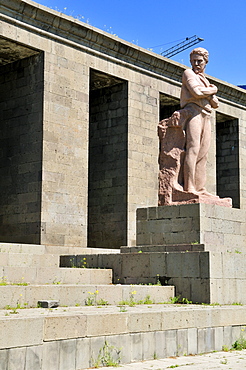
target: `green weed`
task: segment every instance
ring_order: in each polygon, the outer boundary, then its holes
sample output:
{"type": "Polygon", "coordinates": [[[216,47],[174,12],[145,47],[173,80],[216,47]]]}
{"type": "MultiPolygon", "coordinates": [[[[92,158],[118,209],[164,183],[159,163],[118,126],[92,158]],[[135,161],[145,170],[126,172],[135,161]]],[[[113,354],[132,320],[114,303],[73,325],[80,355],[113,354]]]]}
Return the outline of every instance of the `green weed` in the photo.
{"type": "Polygon", "coordinates": [[[6,277],[4,277],[0,279],[0,286],[13,285],[22,286],[26,286],[29,284],[23,281],[24,277],[22,277],[22,281],[18,282],[16,282],[12,283],[8,282],[6,277]]]}
{"type": "Polygon", "coordinates": [[[4,278],[1,278],[0,282],[0,286],[6,286],[7,284],[7,282],[6,277],[2,277],[4,278]]]}
{"type": "Polygon", "coordinates": [[[154,285],[161,286],[162,286],[160,279],[160,275],[158,273],[156,276],[156,284],[154,285]]]}
{"type": "Polygon", "coordinates": [[[87,268],[87,262],[85,256],[80,262],[81,265],[79,266],[82,268],[87,268]]]}
{"type": "Polygon", "coordinates": [[[246,339],[242,336],[232,345],[232,349],[235,350],[241,350],[246,349],[246,339]]]}
{"type": "Polygon", "coordinates": [[[119,349],[113,346],[109,345],[107,341],[105,341],[104,345],[99,351],[99,353],[97,358],[94,363],[94,367],[97,368],[101,367],[99,366],[104,366],[108,367],[110,366],[114,367],[118,367],[120,362],[120,355],[121,349],[119,349]]]}
{"type": "Polygon", "coordinates": [[[225,359],[220,361],[221,364],[227,364],[228,361],[225,357],[225,359]]]}
{"type": "Polygon", "coordinates": [[[153,304],[154,302],[155,301],[151,300],[150,295],[147,295],[144,301],[143,300],[143,304],[153,304]]]}
{"type": "Polygon", "coordinates": [[[85,305],[89,306],[93,306],[97,304],[97,297],[96,299],[98,292],[98,290],[97,290],[93,293],[89,291],[88,293],[89,295],[85,302],[85,305]]]}
{"type": "Polygon", "coordinates": [[[151,300],[150,295],[146,295],[145,299],[141,300],[136,300],[135,301],[134,296],[137,292],[136,291],[132,291],[130,294],[129,300],[123,300],[118,303],[119,306],[126,306],[134,307],[136,305],[149,304],[153,304],[154,302],[155,301],[151,300]]]}
{"type": "Polygon", "coordinates": [[[127,312],[127,310],[125,306],[119,306],[120,308],[120,312],[127,312]]]}
{"type": "Polygon", "coordinates": [[[22,309],[26,309],[28,305],[28,303],[24,303],[23,307],[18,301],[16,305],[17,306],[13,306],[7,305],[5,307],[6,310],[12,310],[8,313],[13,314],[18,314],[18,311],[16,310],[22,309]]]}
{"type": "Polygon", "coordinates": [[[170,300],[170,301],[164,303],[173,304],[192,304],[192,301],[190,301],[186,298],[184,297],[182,298],[179,296],[175,297],[171,297],[170,300]]]}
{"type": "Polygon", "coordinates": [[[215,302],[213,303],[208,304],[210,303],[201,303],[202,305],[207,306],[220,306],[222,305],[217,302],[215,302]]]}
{"type": "Polygon", "coordinates": [[[224,345],[222,347],[222,351],[227,352],[229,352],[229,350],[228,346],[224,345]]]}
{"type": "Polygon", "coordinates": [[[109,305],[108,301],[107,301],[103,299],[99,299],[97,302],[97,305],[102,306],[109,305]]]}
{"type": "Polygon", "coordinates": [[[55,279],[54,278],[53,284],[56,285],[60,285],[61,283],[61,281],[59,281],[55,279]]]}

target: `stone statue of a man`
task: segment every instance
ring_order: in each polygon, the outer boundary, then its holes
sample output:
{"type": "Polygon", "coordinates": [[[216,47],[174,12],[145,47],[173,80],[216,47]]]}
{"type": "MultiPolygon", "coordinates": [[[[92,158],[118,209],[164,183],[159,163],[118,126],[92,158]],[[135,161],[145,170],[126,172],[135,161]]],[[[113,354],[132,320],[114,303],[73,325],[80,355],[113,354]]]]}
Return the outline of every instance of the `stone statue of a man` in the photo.
{"type": "Polygon", "coordinates": [[[159,195],[158,205],[181,204],[199,202],[222,205],[229,207],[233,206],[230,198],[220,198],[207,192],[205,187],[206,179],[206,167],[211,135],[211,127],[210,118],[212,109],[218,107],[218,100],[215,95],[217,92],[217,87],[209,82],[204,74],[205,68],[208,61],[208,51],[203,48],[196,48],[190,53],[190,58],[192,69],[187,69],[183,72],[180,102],[181,109],[173,113],[171,117],[161,120],[158,125],[158,134],[160,141],[159,168],[159,195]]]}
{"type": "Polygon", "coordinates": [[[181,108],[188,109],[191,118],[187,120],[184,128],[186,133],[186,148],[184,164],[184,191],[206,195],[211,195],[205,190],[206,174],[206,167],[208,152],[210,144],[211,131],[210,116],[213,108],[218,108],[218,100],[215,95],[217,92],[217,87],[208,81],[204,74],[205,68],[208,61],[208,51],[203,48],[195,48],[190,55],[190,60],[192,68],[184,71],[182,79],[182,84],[180,102],[181,108]]]}

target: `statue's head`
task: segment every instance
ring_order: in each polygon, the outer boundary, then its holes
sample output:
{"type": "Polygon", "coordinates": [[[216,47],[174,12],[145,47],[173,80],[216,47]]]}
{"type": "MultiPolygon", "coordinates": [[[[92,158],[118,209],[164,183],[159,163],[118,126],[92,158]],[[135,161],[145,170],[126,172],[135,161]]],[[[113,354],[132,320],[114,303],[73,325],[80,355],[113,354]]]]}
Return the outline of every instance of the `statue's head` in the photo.
{"type": "Polygon", "coordinates": [[[204,48],[198,47],[200,48],[196,48],[191,51],[190,56],[190,62],[192,58],[192,57],[194,54],[199,55],[203,57],[207,65],[209,58],[209,52],[204,48]]]}
{"type": "Polygon", "coordinates": [[[208,62],[208,60],[209,54],[207,50],[203,48],[196,48],[192,50],[190,54],[190,60],[192,67],[193,71],[197,74],[198,73],[203,73],[208,62]]]}

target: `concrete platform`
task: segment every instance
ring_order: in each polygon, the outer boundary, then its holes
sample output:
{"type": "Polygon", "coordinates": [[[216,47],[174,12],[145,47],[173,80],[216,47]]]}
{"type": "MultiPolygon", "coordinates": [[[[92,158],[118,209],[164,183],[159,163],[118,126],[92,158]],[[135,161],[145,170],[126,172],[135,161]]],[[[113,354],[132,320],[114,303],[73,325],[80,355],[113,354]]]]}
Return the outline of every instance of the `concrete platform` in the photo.
{"type": "Polygon", "coordinates": [[[83,285],[72,284],[62,285],[58,284],[52,285],[38,285],[18,286],[14,285],[6,286],[0,286],[0,310],[7,306],[16,307],[18,303],[23,307],[37,307],[38,300],[58,300],[61,306],[68,306],[85,305],[88,298],[92,298],[99,302],[103,300],[107,302],[111,305],[117,305],[121,301],[129,301],[132,296],[135,301],[146,300],[147,295],[155,303],[159,303],[168,302],[175,294],[175,288],[172,286],[162,287],[164,286],[148,286],[140,285],[136,286],[132,285],[91,285],[87,284],[83,285]]]}
{"type": "MultiPolygon", "coordinates": [[[[119,369],[126,370],[164,370],[172,368],[176,368],[180,367],[184,370],[199,370],[203,369],[210,370],[241,370],[246,368],[246,349],[241,351],[232,351],[226,352],[224,351],[199,355],[186,356],[174,357],[163,359],[159,359],[147,361],[137,362],[130,364],[121,365],[119,369]]],[[[103,369],[112,370],[116,368],[114,367],[108,366],[110,367],[102,367],[99,369],[103,369]]]]}
{"type": "Polygon", "coordinates": [[[155,357],[162,358],[187,354],[194,354],[221,350],[223,345],[229,347],[245,333],[246,321],[246,306],[228,306],[166,305],[158,304],[154,305],[143,305],[132,307],[126,307],[126,311],[122,312],[121,308],[116,306],[99,307],[77,307],[50,309],[25,309],[12,312],[5,310],[0,310],[0,332],[9,334],[0,336],[0,363],[5,370],[15,369],[22,370],[79,370],[92,367],[106,341],[109,346],[114,346],[115,352],[112,348],[112,356],[117,356],[117,351],[121,358],[121,363],[127,363],[151,359],[155,357]]]}

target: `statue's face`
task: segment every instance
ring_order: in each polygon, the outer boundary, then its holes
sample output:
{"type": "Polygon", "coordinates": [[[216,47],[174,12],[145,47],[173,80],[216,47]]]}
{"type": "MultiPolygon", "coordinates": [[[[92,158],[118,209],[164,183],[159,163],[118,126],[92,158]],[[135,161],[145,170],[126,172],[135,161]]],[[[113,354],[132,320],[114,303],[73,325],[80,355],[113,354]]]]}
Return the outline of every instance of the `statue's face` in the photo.
{"type": "Polygon", "coordinates": [[[191,63],[193,71],[197,74],[199,73],[203,73],[205,69],[206,65],[206,61],[204,60],[203,56],[197,54],[193,54],[191,57],[191,63]]]}

